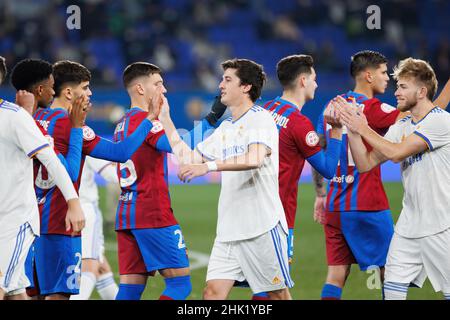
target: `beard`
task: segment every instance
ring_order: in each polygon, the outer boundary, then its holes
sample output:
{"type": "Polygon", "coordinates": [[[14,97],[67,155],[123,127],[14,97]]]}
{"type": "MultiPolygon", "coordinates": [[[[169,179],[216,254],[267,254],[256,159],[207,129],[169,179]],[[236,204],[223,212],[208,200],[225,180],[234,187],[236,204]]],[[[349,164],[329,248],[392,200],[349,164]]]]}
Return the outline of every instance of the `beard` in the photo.
{"type": "Polygon", "coordinates": [[[417,98],[415,97],[411,97],[413,98],[408,98],[405,100],[403,105],[400,105],[398,104],[397,108],[402,112],[410,111],[416,104],[417,106],[417,98]]]}

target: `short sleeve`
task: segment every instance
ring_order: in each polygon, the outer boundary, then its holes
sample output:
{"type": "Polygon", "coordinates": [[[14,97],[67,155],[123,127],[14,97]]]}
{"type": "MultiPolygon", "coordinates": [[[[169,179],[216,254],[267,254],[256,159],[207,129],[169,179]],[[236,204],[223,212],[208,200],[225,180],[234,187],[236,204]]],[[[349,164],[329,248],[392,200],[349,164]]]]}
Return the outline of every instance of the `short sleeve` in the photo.
{"type": "Polygon", "coordinates": [[[369,126],[380,134],[383,134],[387,131],[389,127],[395,123],[400,112],[399,110],[389,104],[383,103],[379,100],[375,98],[369,99],[363,102],[364,106],[364,113],[368,121],[369,126]]]}
{"type": "Polygon", "coordinates": [[[210,135],[210,136],[203,141],[197,144],[196,149],[206,160],[212,161],[218,159],[222,159],[221,151],[222,147],[223,128],[224,122],[210,135]]]}
{"type": "Polygon", "coordinates": [[[153,120],[155,121],[152,121],[153,126],[151,130],[148,134],[145,140],[146,143],[156,149],[156,145],[160,137],[164,135],[165,133],[162,123],[158,120],[153,120]]]}
{"type": "Polygon", "coordinates": [[[278,131],[276,125],[271,116],[268,112],[260,111],[255,114],[250,122],[249,122],[247,130],[248,141],[247,142],[247,147],[253,144],[262,144],[272,150],[278,142],[278,131]]]}
{"type": "Polygon", "coordinates": [[[50,146],[47,140],[39,129],[34,120],[23,108],[19,108],[16,114],[16,116],[12,127],[15,131],[16,138],[21,149],[31,158],[37,153],[41,150],[50,146]]]}
{"type": "Polygon", "coordinates": [[[384,136],[385,139],[393,143],[400,143],[401,141],[401,135],[400,128],[400,124],[398,123],[399,124],[395,124],[390,127],[389,128],[387,132],[384,136]]]}
{"type": "Polygon", "coordinates": [[[290,134],[297,148],[304,158],[307,158],[315,154],[321,150],[319,143],[319,137],[313,126],[312,122],[305,116],[294,117],[294,121],[291,125],[291,130],[290,134]]]}
{"type": "MultiPolygon", "coordinates": [[[[83,142],[82,153],[86,155],[90,154],[95,147],[97,145],[101,138],[95,134],[94,130],[88,126],[84,125],[82,129],[83,131],[83,142]]],[[[70,127],[69,130],[68,137],[70,137],[70,127]]]]}
{"type": "Polygon", "coordinates": [[[423,139],[427,143],[428,147],[431,151],[446,145],[450,144],[450,117],[446,112],[442,110],[442,112],[429,114],[425,120],[417,126],[414,133],[423,139]]]}

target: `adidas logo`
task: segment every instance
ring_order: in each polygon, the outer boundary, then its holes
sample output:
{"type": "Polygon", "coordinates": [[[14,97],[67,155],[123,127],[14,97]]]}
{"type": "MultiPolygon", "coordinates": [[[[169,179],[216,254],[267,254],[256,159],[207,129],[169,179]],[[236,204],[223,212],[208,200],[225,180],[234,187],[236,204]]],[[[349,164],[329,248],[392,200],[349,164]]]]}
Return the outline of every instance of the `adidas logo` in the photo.
{"type": "Polygon", "coordinates": [[[280,284],[281,283],[281,279],[278,277],[276,275],[272,281],[272,284],[280,284]]]}

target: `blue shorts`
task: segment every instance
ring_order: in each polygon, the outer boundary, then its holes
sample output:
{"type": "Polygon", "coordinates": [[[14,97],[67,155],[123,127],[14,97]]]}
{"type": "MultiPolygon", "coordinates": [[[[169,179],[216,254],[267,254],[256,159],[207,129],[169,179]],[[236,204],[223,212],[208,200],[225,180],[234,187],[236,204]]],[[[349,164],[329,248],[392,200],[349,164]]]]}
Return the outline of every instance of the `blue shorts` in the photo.
{"type": "Polygon", "coordinates": [[[35,239],[34,248],[35,259],[34,260],[37,279],[40,295],[46,295],[60,293],[74,295],[79,293],[81,269],[81,236],[74,237],[63,235],[44,234],[35,239]]]}
{"type": "Polygon", "coordinates": [[[349,265],[356,262],[362,271],[366,270],[370,267],[383,267],[386,263],[386,259],[390,242],[394,232],[394,224],[390,210],[384,210],[382,211],[362,211],[326,212],[326,222],[324,226],[326,239],[326,248],[328,265],[349,265]]]}
{"type": "Polygon", "coordinates": [[[126,230],[118,230],[117,234],[119,265],[119,272],[121,275],[128,274],[148,274],[152,275],[158,270],[172,268],[176,269],[189,267],[189,263],[186,246],[179,225],[169,226],[170,227],[126,230]]]}
{"type": "Polygon", "coordinates": [[[25,263],[25,273],[27,277],[30,282],[30,286],[28,288],[32,289],[35,287],[34,282],[34,267],[35,251],[34,244],[38,238],[36,236],[35,240],[31,246],[27,255],[27,257],[25,263]]]}

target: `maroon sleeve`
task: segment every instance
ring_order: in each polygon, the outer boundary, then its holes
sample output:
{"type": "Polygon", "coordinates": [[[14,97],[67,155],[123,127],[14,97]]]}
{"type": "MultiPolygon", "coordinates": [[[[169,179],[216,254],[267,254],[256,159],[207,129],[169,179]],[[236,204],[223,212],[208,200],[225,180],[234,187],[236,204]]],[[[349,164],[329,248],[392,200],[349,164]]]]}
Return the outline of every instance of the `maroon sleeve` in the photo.
{"type": "Polygon", "coordinates": [[[373,129],[379,133],[383,134],[387,131],[389,127],[395,123],[400,111],[394,107],[387,104],[383,103],[376,98],[372,98],[367,100],[363,102],[364,106],[364,113],[368,121],[369,126],[373,129]]]}
{"type": "Polygon", "coordinates": [[[146,143],[154,148],[156,148],[156,144],[160,137],[165,134],[165,132],[161,122],[159,120],[155,120],[153,121],[152,122],[153,126],[151,130],[148,134],[145,140],[146,143]]]}
{"type": "Polygon", "coordinates": [[[85,125],[82,129],[83,129],[83,142],[82,153],[86,155],[89,155],[95,147],[100,140],[100,136],[99,138],[95,133],[94,130],[89,127],[85,125]]]}
{"type": "Polygon", "coordinates": [[[305,159],[315,154],[321,150],[319,143],[319,137],[315,130],[313,125],[311,121],[305,116],[301,115],[302,116],[296,116],[292,118],[291,130],[290,134],[298,149],[305,159]]]}

